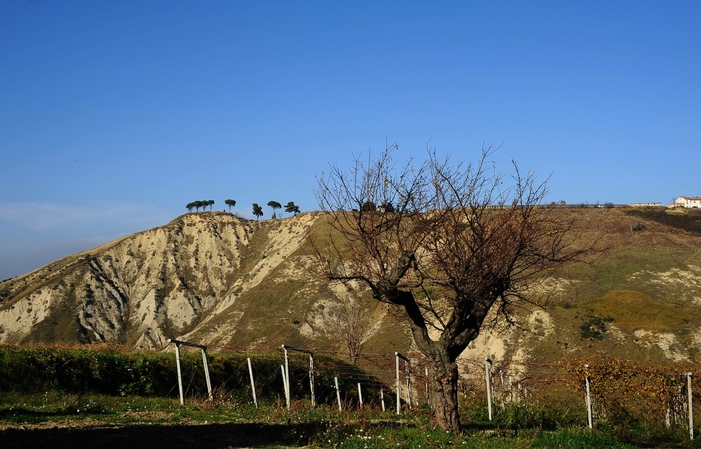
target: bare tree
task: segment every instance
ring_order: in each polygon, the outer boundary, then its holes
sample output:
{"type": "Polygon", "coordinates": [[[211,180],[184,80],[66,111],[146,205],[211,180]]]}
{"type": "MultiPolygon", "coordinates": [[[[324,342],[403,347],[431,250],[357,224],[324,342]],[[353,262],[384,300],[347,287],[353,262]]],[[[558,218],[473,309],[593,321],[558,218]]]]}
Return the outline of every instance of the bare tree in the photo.
{"type": "Polygon", "coordinates": [[[433,423],[445,430],[459,432],[457,358],[478,335],[490,311],[494,308],[494,317],[504,317],[510,322],[515,303],[533,301],[525,295],[531,282],[547,275],[550,269],[574,258],[582,252],[568,247],[569,228],[549,207],[540,205],[547,192],[545,182],[537,183],[533,173],[523,177],[515,163],[510,183],[505,186],[506,178],[498,174],[490,160],[495,148],[483,148],[481,157],[476,164],[452,163],[449,157],[439,161],[435,151],[429,149],[427,160],[419,165],[413,159],[401,166],[393,160],[394,144],[381,153],[377,159],[364,161],[357,158],[349,172],[332,163],[329,173],[318,180],[317,200],[330,225],[327,245],[310,237],[318,270],[327,280],[344,282],[359,281],[370,287],[374,299],[394,306],[410,327],[417,348],[427,357],[430,368],[430,399],[433,423]],[[369,204],[393,204],[394,213],[385,213],[363,206],[369,204]]]}
{"type": "Polygon", "coordinates": [[[331,332],[340,338],[346,347],[349,361],[355,365],[362,352],[368,339],[372,335],[373,324],[369,316],[369,312],[358,299],[347,298],[335,307],[330,313],[329,323],[331,332]]]}

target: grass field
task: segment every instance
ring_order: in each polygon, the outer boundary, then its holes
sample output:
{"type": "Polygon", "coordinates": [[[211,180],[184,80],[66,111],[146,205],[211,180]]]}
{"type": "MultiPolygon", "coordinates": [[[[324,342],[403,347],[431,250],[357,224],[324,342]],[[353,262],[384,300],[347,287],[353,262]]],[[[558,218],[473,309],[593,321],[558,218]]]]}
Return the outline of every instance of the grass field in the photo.
{"type": "MultiPolygon", "coordinates": [[[[307,358],[290,358],[293,403],[288,411],[281,395],[280,354],[262,354],[252,357],[259,390],[259,408],[253,407],[245,355],[215,354],[209,356],[214,389],[212,400],[208,400],[200,365],[200,354],[190,352],[182,360],[189,373],[184,406],[177,400],[177,381],[173,354],[132,352],[114,348],[0,346],[0,448],[124,447],[137,448],[235,447],[338,447],[342,448],[453,447],[497,448],[528,447],[701,447],[701,443],[690,446],[684,423],[666,428],[656,405],[640,411],[641,399],[636,406],[595,396],[609,416],[597,413],[595,430],[585,429],[586,417],[580,393],[552,383],[534,390],[520,402],[495,401],[495,419],[488,420],[484,395],[473,389],[459,396],[464,433],[456,436],[430,427],[430,412],[426,404],[395,415],[392,390],[383,385],[387,411],[382,411],[376,388],[364,392],[365,403],[361,408],[354,384],[362,375],[366,386],[379,380],[343,362],[319,356],[317,408],[310,407],[307,358]],[[335,391],[329,387],[337,370],[342,370],[353,379],[340,381],[343,410],[338,410],[335,391]]],[[[622,360],[599,366],[595,363],[590,374],[598,390],[607,384],[607,372],[623,367],[630,373],[642,369],[622,360]]],[[[640,379],[654,378],[656,372],[648,369],[649,376],[630,377],[627,387],[635,391],[655,385],[640,379]]],[[[606,395],[611,397],[619,388],[613,385],[606,395]]],[[[576,385],[578,376],[569,378],[576,385]]]]}
{"type": "MultiPolygon", "coordinates": [[[[568,448],[620,448],[639,447],[634,444],[617,441],[614,435],[603,430],[588,431],[580,427],[569,427],[545,430],[539,427],[518,428],[518,424],[507,426],[481,421],[464,422],[466,429],[463,435],[454,435],[430,428],[427,408],[400,415],[376,410],[342,412],[330,407],[311,408],[306,404],[298,403],[290,410],[275,406],[266,406],[256,410],[252,405],[221,401],[193,401],[182,406],[172,399],[48,393],[30,396],[13,393],[3,395],[0,401],[0,439],[3,448],[22,447],[53,447],[125,447],[136,448],[169,447],[174,448],[197,447],[237,448],[244,447],[268,448],[287,447],[336,448],[426,448],[430,447],[511,448],[563,447],[568,448]]],[[[687,447],[680,442],[676,446],[687,447]]]]}

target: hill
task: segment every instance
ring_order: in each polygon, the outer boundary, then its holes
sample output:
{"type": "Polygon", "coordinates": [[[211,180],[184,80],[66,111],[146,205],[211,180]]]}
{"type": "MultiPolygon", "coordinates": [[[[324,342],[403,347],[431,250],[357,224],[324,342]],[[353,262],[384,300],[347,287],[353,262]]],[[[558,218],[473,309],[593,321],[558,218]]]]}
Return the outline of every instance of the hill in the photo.
{"type": "MultiPolygon", "coordinates": [[[[362,288],[330,285],[317,279],[310,273],[305,238],[307,231],[320,235],[326,225],[323,213],[308,213],[276,220],[252,221],[223,212],[188,213],[161,227],[126,236],[95,249],[67,257],[35,271],[0,283],[0,342],[13,343],[53,342],[81,343],[112,342],[140,349],[166,349],[170,338],[190,340],[216,348],[254,351],[267,350],[285,344],[332,352],[344,350],[328,317],[338,304],[353,298],[361,303],[368,321],[374,325],[367,353],[411,352],[411,336],[382,305],[376,304],[362,288]]],[[[543,283],[530,289],[532,297],[546,304],[544,308],[531,307],[518,311],[518,325],[507,327],[498,322],[480,335],[467,352],[466,358],[487,356],[497,359],[553,361],[571,354],[612,354],[653,361],[701,362],[701,215],[691,211],[620,208],[569,208],[556,211],[577,218],[580,230],[575,245],[599,239],[605,250],[594,262],[564,266],[543,283]]]]}

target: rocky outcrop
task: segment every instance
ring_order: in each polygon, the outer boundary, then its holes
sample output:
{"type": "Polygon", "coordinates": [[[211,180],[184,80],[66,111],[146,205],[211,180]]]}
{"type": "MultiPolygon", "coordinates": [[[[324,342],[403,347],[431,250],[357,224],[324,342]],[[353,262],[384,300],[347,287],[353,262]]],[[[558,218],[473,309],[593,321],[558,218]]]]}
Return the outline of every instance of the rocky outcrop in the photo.
{"type": "Polygon", "coordinates": [[[126,344],[141,349],[156,349],[164,347],[170,338],[183,335],[205,324],[215,311],[222,312],[248,289],[255,285],[287,255],[295,250],[302,239],[291,239],[291,235],[303,236],[305,227],[314,219],[309,215],[268,222],[258,222],[242,219],[227,213],[204,212],[181,216],[167,225],[125,237],[88,252],[77,254],[0,285],[0,342],[64,341],[69,342],[110,342],[126,344]],[[266,261],[244,267],[244,259],[266,261]],[[256,252],[268,252],[276,256],[262,258],[256,252]]]}

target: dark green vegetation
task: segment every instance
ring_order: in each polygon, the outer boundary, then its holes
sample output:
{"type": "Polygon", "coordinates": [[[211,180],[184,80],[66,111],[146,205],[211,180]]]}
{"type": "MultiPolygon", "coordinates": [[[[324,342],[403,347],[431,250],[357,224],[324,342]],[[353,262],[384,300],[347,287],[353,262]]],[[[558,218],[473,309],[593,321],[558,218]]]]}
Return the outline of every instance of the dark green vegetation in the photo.
{"type": "Polygon", "coordinates": [[[295,215],[296,215],[301,212],[299,206],[295,205],[293,201],[289,201],[285,206],[285,212],[287,213],[291,213],[295,215]]]}
{"type": "Polygon", "coordinates": [[[276,210],[281,208],[282,206],[279,202],[272,200],[268,202],[267,205],[273,209],[273,211],[272,218],[275,219],[276,217],[276,210]]]}
{"type": "MultiPolygon", "coordinates": [[[[186,205],[186,209],[190,212],[194,209],[199,212],[200,207],[204,211],[208,205],[210,207],[210,211],[212,210],[212,206],[215,204],[215,200],[196,200],[198,201],[191,202],[186,205]]],[[[228,202],[226,204],[231,207],[228,202]]],[[[235,205],[235,202],[231,205],[235,205]]],[[[231,201],[230,199],[226,201],[231,201]]]]}
{"type": "MultiPolygon", "coordinates": [[[[408,410],[405,403],[401,416],[394,413],[394,397],[385,390],[386,411],[382,413],[377,390],[381,384],[372,376],[329,357],[316,357],[317,400],[321,404],[312,410],[308,398],[307,355],[292,355],[293,403],[291,411],[285,408],[280,377],[281,353],[252,356],[260,409],[252,405],[245,354],[212,354],[209,358],[214,394],[213,400],[208,400],[199,351],[184,354],[183,371],[187,394],[184,407],[178,403],[174,355],[170,353],[133,353],[114,348],[91,349],[87,348],[19,347],[0,347],[0,436],[6,448],[23,441],[24,447],[40,447],[43,441],[52,441],[52,447],[74,447],[93,443],[103,447],[148,447],[190,447],[198,443],[213,447],[341,447],[345,448],[448,447],[504,448],[511,447],[606,447],[619,448],[652,445],[656,447],[689,447],[685,426],[664,427],[660,424],[646,427],[624,415],[615,420],[598,417],[595,431],[585,430],[586,417],[580,393],[557,388],[533,389],[534,393],[520,402],[496,402],[493,421],[489,421],[483,392],[472,390],[460,395],[463,434],[455,435],[430,427],[428,408],[424,405],[408,410]],[[341,372],[342,412],[337,409],[332,377],[341,372]],[[360,410],[356,387],[358,380],[369,386],[363,389],[364,405],[360,410]]],[[[596,371],[593,378],[601,386],[603,374],[596,371]]]]}
{"type": "MultiPolygon", "coordinates": [[[[65,394],[96,394],[118,396],[147,396],[169,398],[178,398],[176,362],[174,353],[135,353],[113,348],[94,349],[86,348],[62,348],[45,346],[27,347],[1,346],[0,351],[0,392],[20,392],[24,394],[42,394],[46,392],[65,394]]],[[[245,355],[241,354],[212,354],[207,357],[214,394],[220,399],[246,403],[253,401],[246,358],[251,358],[259,404],[279,404],[284,397],[280,369],[283,359],[282,354],[245,355]]],[[[323,356],[315,356],[316,402],[322,404],[335,404],[334,376],[343,375],[339,380],[339,387],[347,404],[358,403],[357,382],[364,383],[364,401],[376,401],[381,385],[380,381],[339,360],[323,356]]],[[[202,354],[198,350],[182,354],[182,366],[185,397],[189,399],[206,398],[208,394],[202,362],[202,354]]],[[[309,396],[309,359],[305,354],[291,353],[290,360],[291,395],[300,399],[309,396]]]]}
{"type": "Polygon", "coordinates": [[[253,203],[252,206],[252,214],[256,216],[256,220],[258,220],[259,217],[263,215],[263,211],[261,205],[260,207],[257,203],[253,203]]]}
{"type": "MultiPolygon", "coordinates": [[[[429,428],[427,408],[423,407],[395,415],[391,406],[382,413],[376,398],[367,393],[370,399],[360,411],[351,384],[344,382],[344,411],[338,411],[335,404],[322,404],[313,410],[303,396],[303,382],[298,386],[292,410],[286,410],[279,395],[263,391],[282,389],[272,378],[279,368],[280,355],[254,356],[254,369],[259,376],[259,397],[263,405],[257,410],[250,403],[246,372],[241,367],[243,356],[218,354],[210,357],[214,385],[219,385],[212,401],[207,400],[200,376],[187,376],[191,393],[182,407],[174,397],[174,358],[172,354],[133,354],[110,348],[100,350],[40,347],[32,348],[2,347],[0,351],[0,436],[4,447],[39,447],[48,440],[54,448],[96,445],[100,447],[177,447],[296,447],[300,446],[357,448],[372,447],[474,447],[493,448],[516,447],[549,447],[560,444],[566,447],[630,447],[616,441],[615,434],[605,431],[588,432],[581,429],[582,414],[540,405],[512,405],[499,411],[494,422],[487,421],[483,403],[476,397],[465,397],[463,404],[466,433],[453,435],[429,428]]],[[[294,358],[292,379],[305,379],[305,367],[302,359],[294,358]]],[[[322,369],[317,374],[321,392],[329,381],[330,371],[322,369]]],[[[318,365],[346,369],[341,363],[321,357],[318,365]]],[[[184,367],[198,365],[199,353],[185,356],[184,367]]]]}

